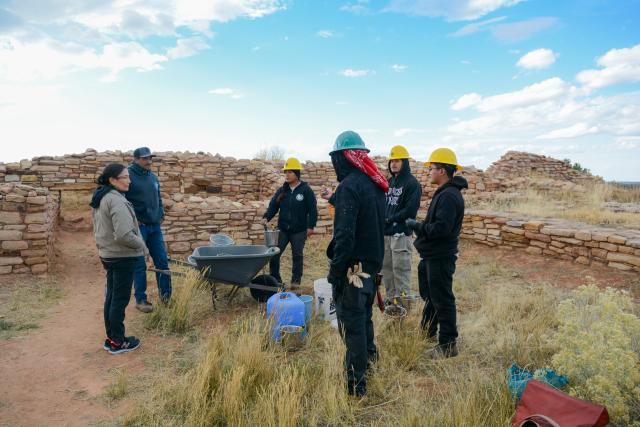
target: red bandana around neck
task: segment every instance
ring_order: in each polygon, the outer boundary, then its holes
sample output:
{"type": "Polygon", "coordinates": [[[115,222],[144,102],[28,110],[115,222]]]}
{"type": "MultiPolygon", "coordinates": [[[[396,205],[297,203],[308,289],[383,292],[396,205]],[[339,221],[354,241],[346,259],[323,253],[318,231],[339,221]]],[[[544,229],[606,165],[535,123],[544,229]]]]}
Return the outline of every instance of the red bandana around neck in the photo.
{"type": "Polygon", "coordinates": [[[344,150],[343,152],[346,159],[354,166],[369,176],[372,181],[386,193],[389,188],[387,180],[378,169],[376,164],[368,156],[366,150],[344,150]]]}

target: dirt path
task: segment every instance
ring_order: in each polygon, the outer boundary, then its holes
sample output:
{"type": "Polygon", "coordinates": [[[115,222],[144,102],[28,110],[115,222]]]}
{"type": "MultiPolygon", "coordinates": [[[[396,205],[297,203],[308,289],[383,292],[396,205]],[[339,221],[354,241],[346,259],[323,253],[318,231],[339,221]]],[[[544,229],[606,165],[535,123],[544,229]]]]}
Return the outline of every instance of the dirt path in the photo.
{"type": "MultiPolygon", "coordinates": [[[[113,356],[101,348],[105,337],[102,316],[102,307],[104,291],[104,273],[99,264],[91,232],[74,233],[60,231],[56,240],[57,256],[55,274],[66,295],[47,314],[38,329],[20,337],[0,342],[0,425],[17,426],[86,425],[119,417],[127,406],[126,399],[120,404],[111,406],[102,396],[105,387],[113,381],[113,368],[138,374],[145,370],[145,361],[156,346],[158,338],[143,341],[141,349],[130,354],[113,356]]],[[[141,316],[130,304],[127,310],[127,328],[141,316]]],[[[137,330],[128,329],[128,333],[139,334],[137,330]]]]}

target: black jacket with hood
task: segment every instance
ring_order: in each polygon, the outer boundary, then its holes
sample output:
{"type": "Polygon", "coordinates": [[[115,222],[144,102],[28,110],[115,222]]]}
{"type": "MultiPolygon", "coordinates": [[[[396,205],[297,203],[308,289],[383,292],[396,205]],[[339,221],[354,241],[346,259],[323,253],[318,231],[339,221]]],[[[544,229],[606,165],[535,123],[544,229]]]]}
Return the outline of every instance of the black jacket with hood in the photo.
{"type": "Polygon", "coordinates": [[[377,273],[381,268],[384,255],[384,228],[385,192],[371,180],[366,174],[350,164],[341,152],[332,154],[332,160],[339,184],[332,201],[335,207],[334,228],[333,238],[327,249],[327,256],[331,259],[328,278],[331,283],[336,283],[344,278],[348,268],[359,262],[363,262],[363,268],[369,273],[377,273]]]}
{"type": "Polygon", "coordinates": [[[317,221],[317,201],[314,193],[310,186],[304,181],[300,181],[299,185],[292,191],[287,183],[280,187],[270,201],[268,208],[263,217],[270,221],[279,211],[278,224],[278,228],[282,231],[289,233],[296,233],[315,228],[317,221]],[[281,195],[283,195],[281,200],[279,200],[281,195]]]}
{"type": "Polygon", "coordinates": [[[406,219],[415,219],[420,205],[422,191],[419,183],[415,177],[411,174],[410,164],[408,159],[403,159],[402,168],[396,176],[392,176],[388,179],[389,187],[386,197],[385,226],[384,235],[392,235],[402,233],[410,237],[412,232],[405,224],[406,219]]]}
{"type": "Polygon", "coordinates": [[[465,178],[461,176],[454,176],[451,180],[437,189],[430,204],[425,222],[420,223],[420,228],[416,231],[417,237],[413,244],[422,257],[432,259],[449,257],[457,254],[459,237],[461,231],[464,214],[464,200],[460,191],[469,187],[465,178]]]}

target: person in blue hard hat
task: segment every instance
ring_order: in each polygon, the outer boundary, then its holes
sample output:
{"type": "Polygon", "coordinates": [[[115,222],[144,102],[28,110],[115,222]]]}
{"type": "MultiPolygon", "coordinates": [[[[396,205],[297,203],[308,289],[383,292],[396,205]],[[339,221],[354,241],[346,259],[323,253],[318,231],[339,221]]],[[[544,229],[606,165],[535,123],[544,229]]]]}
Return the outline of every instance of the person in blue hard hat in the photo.
{"type": "Polygon", "coordinates": [[[352,131],[345,131],[338,136],[330,155],[339,184],[331,199],[335,209],[333,237],[327,249],[327,256],[331,260],[327,280],[331,282],[339,329],[346,345],[345,368],[348,394],[355,396],[364,396],[366,392],[365,374],[370,364],[376,361],[378,356],[374,340],[374,329],[372,321],[372,307],[377,289],[375,278],[381,269],[384,255],[384,235],[385,195],[388,190],[388,183],[375,164],[367,155],[368,151],[360,135],[352,131]]]}

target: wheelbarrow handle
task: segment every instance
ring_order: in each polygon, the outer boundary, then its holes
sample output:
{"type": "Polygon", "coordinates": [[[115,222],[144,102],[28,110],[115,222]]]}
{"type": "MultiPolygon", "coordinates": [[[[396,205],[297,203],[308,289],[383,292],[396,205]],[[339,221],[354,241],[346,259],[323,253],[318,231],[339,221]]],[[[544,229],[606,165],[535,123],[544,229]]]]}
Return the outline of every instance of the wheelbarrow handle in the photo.
{"type": "Polygon", "coordinates": [[[197,266],[197,263],[194,258],[190,255],[187,259],[187,263],[192,266],[195,267],[197,266]]]}
{"type": "Polygon", "coordinates": [[[267,251],[267,254],[270,255],[277,255],[280,251],[279,247],[275,246],[273,247],[269,247],[267,251]]]}

